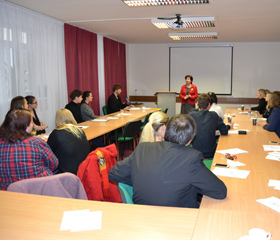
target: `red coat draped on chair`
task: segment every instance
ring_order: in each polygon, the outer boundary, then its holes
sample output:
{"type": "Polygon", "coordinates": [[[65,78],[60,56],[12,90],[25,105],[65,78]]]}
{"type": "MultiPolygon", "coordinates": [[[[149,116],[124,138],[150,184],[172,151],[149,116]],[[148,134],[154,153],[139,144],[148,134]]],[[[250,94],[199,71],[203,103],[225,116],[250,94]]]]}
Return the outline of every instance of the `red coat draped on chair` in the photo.
{"type": "Polygon", "coordinates": [[[117,188],[117,184],[113,183],[108,180],[108,174],[111,168],[115,165],[116,161],[117,151],[115,144],[110,145],[102,148],[98,148],[90,153],[86,159],[86,160],[81,163],[78,170],[77,175],[80,179],[85,189],[87,196],[89,200],[104,201],[113,202],[117,202],[121,203],[121,200],[119,192],[117,188]],[[99,157],[100,153],[104,156],[107,165],[103,164],[103,165],[99,164],[99,157]]]}

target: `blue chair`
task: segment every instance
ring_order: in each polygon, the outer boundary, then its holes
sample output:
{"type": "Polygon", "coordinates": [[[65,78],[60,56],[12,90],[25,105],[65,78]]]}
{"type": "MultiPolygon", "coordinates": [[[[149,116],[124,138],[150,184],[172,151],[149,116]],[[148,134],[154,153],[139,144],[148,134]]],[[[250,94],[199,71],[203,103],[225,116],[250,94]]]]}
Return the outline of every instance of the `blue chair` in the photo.
{"type": "Polygon", "coordinates": [[[123,183],[118,183],[118,185],[117,186],[120,193],[121,198],[122,202],[122,203],[133,204],[134,204],[133,201],[133,187],[123,183]]]}

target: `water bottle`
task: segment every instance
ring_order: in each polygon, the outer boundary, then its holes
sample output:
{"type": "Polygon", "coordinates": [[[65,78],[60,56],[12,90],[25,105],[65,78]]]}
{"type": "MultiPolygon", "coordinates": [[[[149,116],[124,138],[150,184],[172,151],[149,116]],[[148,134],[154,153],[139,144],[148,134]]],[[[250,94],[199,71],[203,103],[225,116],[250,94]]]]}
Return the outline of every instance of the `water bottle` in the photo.
{"type": "Polygon", "coordinates": [[[258,111],[255,111],[255,118],[258,119],[258,111]]]}
{"type": "Polygon", "coordinates": [[[248,111],[248,115],[251,115],[251,105],[249,105],[248,111]]]}

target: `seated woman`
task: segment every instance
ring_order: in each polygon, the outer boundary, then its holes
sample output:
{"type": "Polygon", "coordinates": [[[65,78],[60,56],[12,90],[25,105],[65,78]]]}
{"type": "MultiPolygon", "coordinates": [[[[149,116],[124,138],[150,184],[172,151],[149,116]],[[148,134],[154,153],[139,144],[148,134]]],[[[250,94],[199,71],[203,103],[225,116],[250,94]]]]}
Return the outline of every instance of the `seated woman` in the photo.
{"type": "Polygon", "coordinates": [[[12,109],[7,114],[3,123],[0,128],[0,190],[6,190],[11,183],[24,179],[47,176],[54,174],[52,172],[58,167],[58,161],[46,142],[40,138],[32,136],[30,134],[33,128],[33,123],[31,113],[25,109],[12,109]]]}
{"type": "Polygon", "coordinates": [[[263,118],[268,118],[270,115],[273,109],[270,107],[269,102],[271,98],[271,92],[268,91],[266,94],[265,100],[266,100],[268,104],[267,103],[266,109],[263,114],[262,113],[263,118]]]}
{"type": "Polygon", "coordinates": [[[266,94],[266,90],[262,89],[259,89],[257,95],[257,96],[259,99],[259,105],[255,107],[252,107],[251,110],[254,111],[259,111],[260,114],[264,114],[263,113],[266,109],[267,102],[266,102],[265,98],[266,94]]]}
{"type": "Polygon", "coordinates": [[[208,92],[209,97],[210,95],[210,99],[211,109],[210,107],[209,111],[213,111],[217,113],[220,118],[222,118],[222,120],[224,120],[224,116],[223,111],[221,107],[217,105],[217,100],[218,102],[216,94],[213,92],[208,92]]]}
{"type": "Polygon", "coordinates": [[[164,137],[165,133],[166,125],[169,119],[168,115],[162,112],[153,112],[149,118],[149,122],[147,123],[143,129],[139,142],[149,142],[164,141],[164,137]]]}
{"type": "Polygon", "coordinates": [[[56,112],[55,121],[56,129],[53,130],[49,137],[47,142],[52,150],[59,160],[58,173],[69,172],[76,174],[80,163],[84,161],[90,152],[90,147],[85,134],[82,129],[75,126],[77,123],[72,114],[68,109],[60,109],[56,112]]]}
{"type": "Polygon", "coordinates": [[[86,121],[94,119],[98,117],[99,117],[94,114],[93,110],[90,106],[89,103],[91,103],[93,98],[92,93],[89,91],[84,91],[82,97],[83,99],[80,107],[81,109],[81,114],[84,121],[86,121]]]}
{"type": "Polygon", "coordinates": [[[28,104],[28,108],[30,111],[33,118],[34,126],[35,132],[36,130],[36,135],[42,134],[45,133],[45,130],[48,126],[42,121],[38,118],[36,111],[38,104],[36,98],[33,96],[29,96],[31,95],[25,97],[25,100],[26,98],[28,104]]]}
{"type": "Polygon", "coordinates": [[[271,94],[271,98],[269,102],[270,108],[274,108],[273,109],[270,115],[267,120],[267,123],[263,123],[263,128],[268,131],[273,132],[275,132],[280,139],[280,91],[276,91],[271,94]]]}

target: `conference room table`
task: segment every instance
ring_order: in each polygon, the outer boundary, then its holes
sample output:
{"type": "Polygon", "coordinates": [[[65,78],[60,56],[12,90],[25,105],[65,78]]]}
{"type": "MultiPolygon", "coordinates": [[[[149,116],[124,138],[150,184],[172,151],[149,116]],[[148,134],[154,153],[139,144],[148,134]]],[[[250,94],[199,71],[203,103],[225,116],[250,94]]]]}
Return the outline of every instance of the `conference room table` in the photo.
{"type": "Polygon", "coordinates": [[[59,240],[66,239],[84,240],[88,239],[107,240],[117,239],[124,240],[128,239],[138,240],[149,239],[156,240],[191,239],[198,213],[198,209],[193,209],[169,207],[150,206],[142,205],[102,202],[53,197],[28,194],[0,191],[0,197],[1,201],[0,208],[0,239],[3,240],[9,239],[14,240],[18,239],[39,240],[46,240],[55,239],[59,240]],[[60,231],[60,227],[63,217],[64,211],[87,210],[94,211],[102,211],[101,229],[75,232],[71,232],[70,230],[60,231]]]}
{"type": "MultiPolygon", "coordinates": [[[[232,115],[232,121],[237,124],[237,129],[248,130],[246,136],[230,132],[228,136],[220,136],[216,151],[237,148],[248,151],[248,153],[237,154],[236,160],[247,165],[239,167],[233,167],[229,169],[249,170],[250,172],[246,179],[218,176],[226,185],[228,190],[227,199],[219,200],[203,196],[200,208],[198,209],[122,204],[50,197],[0,191],[1,202],[0,207],[0,239],[170,239],[203,240],[237,240],[241,237],[247,235],[249,230],[253,228],[260,228],[272,234],[272,240],[280,239],[280,213],[255,201],[272,197],[280,198],[280,191],[268,186],[269,179],[280,180],[280,161],[265,159],[268,152],[264,151],[263,145],[272,145],[270,141],[280,142],[275,133],[264,130],[260,120],[256,126],[252,125],[251,117],[246,114],[240,114],[236,108],[227,108],[226,113],[232,115]],[[102,229],[79,232],[59,231],[64,211],[90,209],[90,211],[102,211],[102,229]]],[[[227,163],[223,154],[216,152],[212,163],[227,163]]],[[[124,123],[133,117],[123,115],[124,123]]],[[[100,122],[101,126],[107,122],[100,122]]]]}
{"type": "Polygon", "coordinates": [[[143,118],[149,113],[162,110],[160,109],[162,108],[150,108],[140,107],[136,107],[128,111],[121,111],[106,115],[98,118],[93,121],[94,120],[90,120],[79,124],[77,125],[81,127],[85,127],[87,128],[83,128],[88,140],[90,140],[99,137],[119,128],[123,127],[127,122],[132,121],[138,120],[143,118]]]}
{"type": "MultiPolygon", "coordinates": [[[[236,108],[226,108],[226,114],[232,115],[232,122],[238,124],[237,128],[241,130],[249,130],[246,135],[242,135],[229,132],[229,136],[220,136],[216,151],[237,148],[248,151],[248,153],[237,154],[236,160],[247,165],[240,167],[231,167],[241,170],[249,170],[250,172],[246,179],[218,176],[226,184],[228,192],[226,200],[217,200],[204,196],[200,207],[196,225],[192,239],[197,240],[207,239],[208,240],[237,240],[241,237],[247,235],[250,228],[260,228],[272,234],[272,239],[276,240],[280,239],[280,213],[261,204],[256,201],[258,199],[265,199],[273,196],[274,197],[280,198],[280,191],[268,186],[269,179],[280,180],[280,161],[270,160],[266,159],[268,152],[264,151],[263,145],[274,145],[268,141],[280,141],[275,133],[264,130],[261,125],[263,121],[258,121],[257,125],[253,126],[251,118],[253,115],[249,116],[236,108]]],[[[223,154],[216,152],[213,159],[212,170],[215,168],[213,163],[228,163],[223,154]]],[[[224,121],[227,122],[227,117],[224,121]]]]}

